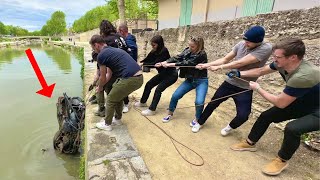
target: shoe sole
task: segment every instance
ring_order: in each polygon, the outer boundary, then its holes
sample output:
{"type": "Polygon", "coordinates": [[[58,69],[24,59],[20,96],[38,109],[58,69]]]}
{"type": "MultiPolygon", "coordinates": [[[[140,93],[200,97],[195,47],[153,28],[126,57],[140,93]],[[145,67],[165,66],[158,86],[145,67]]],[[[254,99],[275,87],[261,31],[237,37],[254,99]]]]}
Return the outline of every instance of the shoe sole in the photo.
{"type": "Polygon", "coordinates": [[[229,148],[235,151],[248,151],[253,152],[257,151],[257,148],[250,148],[240,149],[236,149],[231,147],[229,148]]]}
{"type": "Polygon", "coordinates": [[[98,114],[94,114],[96,115],[94,116],[105,117],[105,115],[98,114]]]}
{"type": "Polygon", "coordinates": [[[262,171],[264,174],[274,176],[279,175],[282,171],[286,169],[288,165],[288,162],[280,171],[272,173],[263,171],[262,169],[262,171]]]}

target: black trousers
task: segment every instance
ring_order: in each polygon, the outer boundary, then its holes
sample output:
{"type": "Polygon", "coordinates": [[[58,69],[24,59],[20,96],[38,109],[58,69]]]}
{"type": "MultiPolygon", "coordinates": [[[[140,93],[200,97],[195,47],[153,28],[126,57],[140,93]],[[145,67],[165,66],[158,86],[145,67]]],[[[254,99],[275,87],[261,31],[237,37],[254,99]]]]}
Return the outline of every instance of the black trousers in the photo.
{"type": "Polygon", "coordinates": [[[149,107],[150,110],[155,111],[160,100],[162,92],[168,87],[175,83],[177,81],[178,77],[178,75],[176,71],[173,72],[169,74],[160,73],[156,75],[146,83],[142,97],[140,101],[142,103],[146,103],[147,99],[148,99],[152,89],[153,88],[156,86],[158,87],[155,90],[154,96],[151,104],[149,107]]]}
{"type": "Polygon", "coordinates": [[[304,133],[315,131],[319,130],[319,107],[311,107],[302,103],[294,103],[287,107],[282,109],[275,107],[273,107],[268,110],[263,112],[259,117],[253,126],[249,135],[248,139],[254,142],[258,142],[263,135],[266,131],[271,123],[277,123],[292,119],[297,119],[288,123],[285,128],[284,134],[284,138],[281,149],[279,150],[278,155],[281,158],[285,160],[289,160],[298,148],[300,144],[300,136],[304,133]]]}
{"type": "MultiPolygon", "coordinates": [[[[241,94],[240,94],[230,97],[234,100],[236,107],[237,114],[229,124],[233,129],[237,128],[247,121],[251,112],[252,98],[253,91],[248,91],[241,94]]],[[[221,85],[217,90],[211,100],[217,99],[228,95],[244,91],[247,89],[240,88],[229,83],[225,81],[221,84],[221,85]]],[[[199,124],[202,125],[204,124],[213,112],[222,102],[226,101],[229,97],[225,98],[223,98],[219,100],[211,102],[206,106],[201,115],[198,121],[199,124]]]]}

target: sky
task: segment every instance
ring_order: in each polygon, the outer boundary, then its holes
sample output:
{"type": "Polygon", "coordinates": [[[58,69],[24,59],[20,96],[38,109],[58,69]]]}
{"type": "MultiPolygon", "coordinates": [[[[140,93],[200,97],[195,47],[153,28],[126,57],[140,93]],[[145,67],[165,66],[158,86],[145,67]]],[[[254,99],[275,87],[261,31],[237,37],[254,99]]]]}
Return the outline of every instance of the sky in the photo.
{"type": "Polygon", "coordinates": [[[88,11],[94,8],[94,7],[106,4],[106,0],[0,0],[0,21],[6,25],[20,26],[21,27],[28,30],[28,31],[41,30],[42,26],[46,24],[46,21],[50,19],[52,13],[59,10],[64,12],[66,16],[67,27],[72,26],[73,22],[78,19],[82,16],[88,11]]]}

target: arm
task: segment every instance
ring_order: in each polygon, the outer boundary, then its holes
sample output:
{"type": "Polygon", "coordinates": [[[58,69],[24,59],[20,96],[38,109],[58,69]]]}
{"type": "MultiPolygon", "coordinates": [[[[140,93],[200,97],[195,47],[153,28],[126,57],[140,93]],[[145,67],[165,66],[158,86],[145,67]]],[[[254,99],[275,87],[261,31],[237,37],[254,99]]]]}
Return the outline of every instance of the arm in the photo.
{"type": "Polygon", "coordinates": [[[231,52],[230,52],[224,57],[214,61],[207,63],[202,64],[198,64],[196,68],[201,69],[207,68],[211,66],[216,66],[220,65],[225,64],[231,61],[236,55],[232,50],[231,52]]]}
{"type": "Polygon", "coordinates": [[[187,52],[189,48],[185,48],[182,53],[170,58],[166,60],[167,61],[163,63],[175,63],[183,60],[183,57],[189,52],[187,52]]]}
{"type": "Polygon", "coordinates": [[[296,97],[291,96],[283,92],[280,94],[276,96],[276,95],[271,94],[268,92],[262,89],[258,83],[250,81],[250,88],[257,91],[260,95],[277,107],[280,108],[285,108],[289,105],[294,101],[296,100],[296,97]]]}
{"type": "Polygon", "coordinates": [[[260,68],[256,68],[245,71],[241,71],[240,73],[241,77],[258,77],[263,75],[272,73],[276,71],[277,70],[275,70],[271,68],[270,69],[270,65],[266,65],[260,68]]]}
{"type": "Polygon", "coordinates": [[[112,72],[111,69],[103,65],[101,67],[100,65],[100,70],[99,83],[97,89],[98,92],[103,91],[103,88],[106,83],[110,80],[112,76],[112,72]]]}
{"type": "Polygon", "coordinates": [[[146,63],[148,63],[152,60],[151,55],[152,57],[152,52],[151,52],[141,61],[139,62],[141,62],[145,64],[146,63]]]}
{"type": "Polygon", "coordinates": [[[97,85],[97,82],[99,78],[99,73],[100,75],[99,70],[97,67],[96,73],[94,79],[94,81],[92,85],[95,86],[97,85]]]}
{"type": "Polygon", "coordinates": [[[245,66],[249,64],[253,64],[259,62],[259,60],[257,58],[250,54],[249,54],[245,56],[239,60],[230,62],[222,65],[218,67],[221,69],[237,69],[241,67],[245,66]]]}
{"type": "Polygon", "coordinates": [[[203,51],[199,52],[201,53],[196,54],[192,54],[187,58],[185,58],[181,61],[175,63],[174,65],[177,66],[195,66],[201,63],[207,62],[207,54],[203,51]]]}

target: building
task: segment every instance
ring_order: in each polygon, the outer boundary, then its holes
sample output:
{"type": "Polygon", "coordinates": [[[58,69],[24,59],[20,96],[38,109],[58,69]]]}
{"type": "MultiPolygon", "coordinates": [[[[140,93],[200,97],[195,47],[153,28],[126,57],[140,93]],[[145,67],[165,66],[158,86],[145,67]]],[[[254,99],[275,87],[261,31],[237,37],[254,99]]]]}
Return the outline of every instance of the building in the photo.
{"type": "Polygon", "coordinates": [[[241,17],[248,16],[253,16],[257,14],[284,10],[295,9],[312,8],[310,7],[320,6],[320,0],[158,0],[159,6],[159,13],[158,17],[159,23],[159,30],[167,28],[175,28],[179,26],[183,26],[196,24],[206,22],[224,20],[229,20],[241,17]]]}

